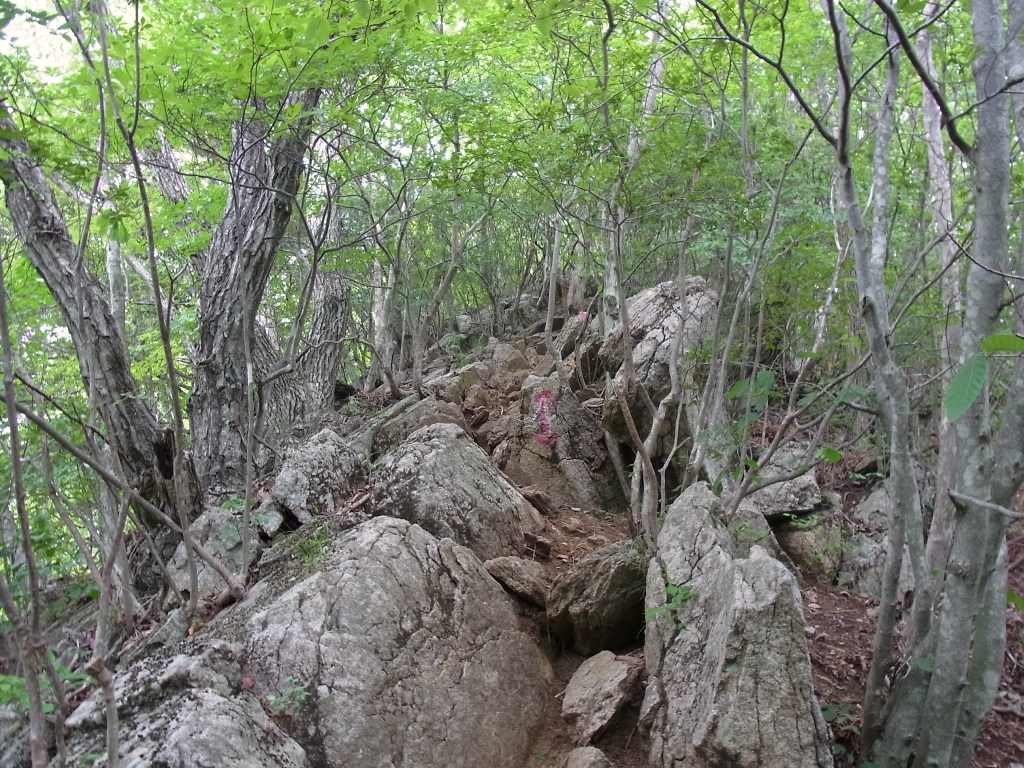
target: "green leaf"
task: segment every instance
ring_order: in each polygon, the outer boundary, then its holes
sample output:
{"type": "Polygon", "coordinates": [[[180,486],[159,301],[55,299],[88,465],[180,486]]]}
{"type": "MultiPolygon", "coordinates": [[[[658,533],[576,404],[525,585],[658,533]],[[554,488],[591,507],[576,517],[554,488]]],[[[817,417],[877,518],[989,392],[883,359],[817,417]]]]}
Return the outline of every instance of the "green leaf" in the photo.
{"type": "Polygon", "coordinates": [[[355,0],[354,4],[357,16],[363,19],[369,18],[371,7],[369,0],[355,0]]]}
{"type": "Polygon", "coordinates": [[[1015,334],[1009,333],[997,333],[989,336],[982,340],[981,345],[982,350],[988,354],[999,353],[1015,353],[1024,352],[1024,338],[1015,334]]]}
{"type": "Polygon", "coordinates": [[[960,371],[950,381],[944,400],[947,416],[951,422],[955,421],[967,411],[975,401],[982,391],[987,380],[988,370],[987,358],[981,353],[976,353],[966,360],[960,371]]]}
{"type": "Polygon", "coordinates": [[[1007,589],[1007,604],[1014,607],[1020,611],[1024,612],[1024,598],[1022,596],[1012,589],[1007,589]]]}
{"type": "Polygon", "coordinates": [[[842,459],[843,454],[833,447],[829,445],[826,445],[818,450],[818,454],[822,459],[831,464],[838,464],[842,459]]]}
{"type": "Polygon", "coordinates": [[[553,18],[549,15],[538,15],[535,20],[536,25],[541,34],[547,36],[551,34],[553,27],[553,18]]]}
{"type": "Polygon", "coordinates": [[[330,28],[326,19],[318,16],[310,19],[304,34],[305,43],[311,48],[316,49],[326,44],[330,36],[330,28]]]}

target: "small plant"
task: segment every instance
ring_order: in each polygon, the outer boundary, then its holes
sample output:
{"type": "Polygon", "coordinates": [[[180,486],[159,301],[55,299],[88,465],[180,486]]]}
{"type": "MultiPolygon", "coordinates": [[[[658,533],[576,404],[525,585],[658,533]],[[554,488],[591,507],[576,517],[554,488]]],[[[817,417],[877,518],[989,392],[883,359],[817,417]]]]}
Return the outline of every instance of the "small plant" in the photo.
{"type": "Polygon", "coordinates": [[[730,531],[737,542],[743,544],[752,544],[767,538],[770,534],[766,531],[759,529],[748,522],[744,521],[735,524],[730,527],[730,531]]]}
{"type": "Polygon", "coordinates": [[[861,730],[858,717],[852,704],[845,702],[825,703],[821,708],[822,715],[830,729],[833,743],[831,748],[832,754],[846,765],[855,766],[859,768],[874,768],[874,764],[870,762],[856,762],[856,747],[860,739],[861,730]]]}
{"type": "Polygon", "coordinates": [[[327,549],[327,531],[325,525],[320,525],[316,530],[308,535],[300,535],[291,542],[290,546],[293,551],[307,573],[314,571],[326,559],[327,549]]]}
{"type": "Polygon", "coordinates": [[[273,715],[281,715],[286,713],[293,712],[301,707],[309,697],[310,693],[297,676],[289,676],[285,681],[287,685],[281,694],[268,694],[265,699],[273,715]]]}
{"type": "Polygon", "coordinates": [[[245,506],[245,498],[236,494],[224,500],[220,505],[222,509],[233,512],[238,512],[243,510],[245,506]]]}
{"type": "Polygon", "coordinates": [[[791,513],[783,513],[781,516],[791,528],[802,530],[806,530],[814,528],[820,525],[823,520],[823,516],[819,513],[814,513],[806,515],[800,515],[791,513]]]}
{"type": "Polygon", "coordinates": [[[663,615],[671,617],[677,630],[685,628],[685,624],[681,618],[682,607],[694,596],[694,590],[690,586],[667,583],[665,587],[667,599],[663,605],[647,608],[644,613],[645,621],[649,622],[663,615]]]}
{"type": "MultiPolygon", "coordinates": [[[[18,714],[27,715],[29,708],[29,699],[24,679],[17,675],[0,675],[0,707],[12,707],[18,714]]],[[[92,682],[93,677],[82,671],[74,671],[61,664],[55,664],[55,671],[67,687],[68,683],[73,686],[92,682]]],[[[40,687],[44,697],[43,710],[46,715],[54,712],[54,704],[50,699],[52,690],[49,679],[44,675],[40,675],[40,687]]]]}

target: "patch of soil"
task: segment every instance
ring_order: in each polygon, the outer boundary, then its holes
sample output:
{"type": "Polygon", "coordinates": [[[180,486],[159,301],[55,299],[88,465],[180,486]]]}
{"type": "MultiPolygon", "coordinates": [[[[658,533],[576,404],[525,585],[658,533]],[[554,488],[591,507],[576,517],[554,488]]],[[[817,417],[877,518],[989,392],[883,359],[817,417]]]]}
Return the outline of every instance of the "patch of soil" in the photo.
{"type": "MultiPolygon", "coordinates": [[[[531,499],[544,514],[544,526],[535,532],[540,543],[539,551],[533,553],[532,558],[543,565],[548,578],[553,580],[592,551],[629,537],[628,525],[622,516],[597,516],[583,509],[550,503],[538,503],[531,499]]],[[[524,615],[548,656],[555,674],[554,695],[549,699],[543,723],[524,768],[560,767],[569,753],[577,746],[572,730],[561,715],[562,696],[570,679],[586,658],[562,647],[548,632],[546,614],[539,610],[525,610],[524,615]]],[[[646,681],[641,680],[635,697],[608,730],[590,743],[601,750],[616,768],[648,768],[647,745],[638,728],[639,711],[646,681]]],[[[643,660],[642,646],[618,652],[643,660]]],[[[525,557],[531,557],[529,545],[525,557]]]]}
{"type": "MultiPolygon", "coordinates": [[[[847,768],[855,765],[864,687],[870,662],[874,619],[868,614],[873,602],[854,596],[831,584],[809,583],[802,589],[809,646],[816,692],[835,744],[835,768],[847,768]]],[[[1024,762],[1024,612],[1012,606],[1007,609],[1007,647],[996,706],[989,716],[971,768],[1009,768],[1011,764],[1024,762]]],[[[1010,589],[1018,595],[1024,595],[1024,524],[1019,523],[1011,529],[1009,540],[1009,563],[1017,565],[1010,572],[1010,589]]]]}

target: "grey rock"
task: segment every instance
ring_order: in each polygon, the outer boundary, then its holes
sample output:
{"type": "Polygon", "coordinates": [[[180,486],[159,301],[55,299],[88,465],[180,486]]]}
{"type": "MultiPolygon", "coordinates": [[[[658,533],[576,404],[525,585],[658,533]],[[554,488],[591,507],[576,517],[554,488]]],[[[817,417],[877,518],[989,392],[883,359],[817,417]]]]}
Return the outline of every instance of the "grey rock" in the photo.
{"type": "Polygon", "coordinates": [[[518,768],[525,762],[533,733],[543,715],[552,670],[534,642],[520,629],[512,602],[469,550],[447,539],[437,540],[418,526],[392,518],[375,518],[345,533],[323,570],[286,591],[249,619],[244,630],[248,635],[246,673],[253,677],[257,693],[283,692],[293,680],[303,681],[310,694],[300,714],[317,727],[301,737],[304,747],[330,768],[412,768],[453,765],[518,768]]]}
{"type": "MultiPolygon", "coordinates": [[[[766,487],[750,495],[748,501],[757,506],[762,515],[770,521],[785,515],[809,512],[818,508],[822,503],[822,494],[815,478],[813,469],[809,469],[795,478],[766,487]]],[[[761,471],[761,478],[765,480],[791,473],[812,460],[807,455],[806,446],[799,444],[792,444],[781,447],[761,471]]]]}
{"type": "MultiPolygon", "coordinates": [[[[884,567],[890,544],[886,533],[889,527],[890,498],[884,485],[875,490],[855,508],[851,516],[862,529],[841,543],[841,555],[837,583],[852,592],[865,597],[880,599],[884,567]]],[[[909,549],[905,548],[898,589],[901,596],[914,588],[914,580],[910,565],[909,549]]]]}
{"type": "MultiPolygon", "coordinates": [[[[193,522],[189,529],[193,540],[201,544],[232,572],[242,571],[242,519],[230,510],[217,507],[207,509],[193,522]]],[[[185,546],[181,542],[167,565],[168,575],[186,601],[191,590],[191,584],[185,546]]],[[[198,593],[201,598],[224,590],[227,586],[223,578],[204,560],[196,556],[195,561],[197,573],[198,593]]],[[[256,546],[260,546],[255,526],[250,526],[250,559],[256,546]]],[[[165,608],[176,606],[176,597],[173,593],[168,595],[165,608]]]]}
{"type": "Polygon", "coordinates": [[[505,479],[480,448],[457,425],[444,423],[427,426],[413,433],[407,441],[381,458],[373,472],[374,483],[373,504],[376,513],[399,517],[416,523],[438,537],[448,537],[472,549],[482,559],[518,554],[521,548],[524,530],[538,522],[539,515],[520,493],[505,479]]]}
{"type": "Polygon", "coordinates": [[[465,366],[454,372],[442,374],[426,380],[424,387],[434,395],[437,399],[458,405],[462,404],[466,393],[475,385],[485,384],[490,376],[490,371],[487,365],[481,362],[476,362],[465,366]]]}
{"type": "Polygon", "coordinates": [[[563,768],[613,768],[613,764],[608,759],[600,749],[590,746],[574,748],[567,756],[563,764],[563,768]]]}
{"type": "MultiPolygon", "coordinates": [[[[733,555],[737,557],[745,557],[749,555],[750,548],[755,545],[759,546],[781,561],[789,567],[791,563],[788,556],[780,545],[774,532],[757,507],[745,499],[728,518],[729,533],[735,546],[733,555]]],[[[717,498],[712,501],[717,504],[717,498]]]]}
{"type": "Polygon", "coordinates": [[[855,523],[876,530],[887,530],[889,526],[890,506],[889,497],[886,487],[883,485],[876,488],[862,501],[853,509],[851,516],[855,523]]]}
{"type": "MultiPolygon", "coordinates": [[[[195,644],[173,655],[154,654],[115,674],[115,699],[121,720],[120,739],[121,764],[129,768],[141,768],[158,764],[177,766],[215,765],[236,768],[282,766],[286,768],[309,766],[304,750],[271,720],[255,697],[241,689],[241,647],[235,644],[214,641],[195,644]]],[[[86,765],[88,755],[103,752],[105,726],[102,695],[97,690],[67,719],[69,763],[86,765]]]]}
{"type": "Polygon", "coordinates": [[[617,650],[638,641],[643,628],[644,576],[646,564],[630,539],[594,551],[572,566],[555,581],[549,594],[547,612],[551,631],[581,654],[587,656],[602,650],[617,650]]]}
{"type": "MultiPolygon", "coordinates": [[[[856,533],[842,543],[841,560],[837,580],[837,584],[860,596],[876,599],[881,598],[883,570],[889,547],[888,539],[882,534],[856,533]]],[[[909,550],[905,548],[900,577],[899,590],[898,594],[904,595],[913,588],[914,582],[909,563],[909,550]]]]}
{"type": "Polygon", "coordinates": [[[563,699],[562,716],[572,727],[577,745],[585,745],[610,726],[635,694],[640,671],[637,661],[618,657],[609,651],[603,651],[584,661],[570,680],[563,699]]]}
{"type": "MultiPolygon", "coordinates": [[[[623,392],[631,412],[638,420],[637,426],[643,436],[650,429],[650,418],[641,393],[641,385],[656,404],[671,390],[670,364],[673,341],[678,334],[682,333],[682,349],[686,351],[696,349],[708,334],[718,300],[717,295],[708,288],[703,278],[694,276],[687,279],[684,290],[685,310],[675,282],[665,282],[644,290],[627,300],[626,304],[631,335],[630,343],[634,374],[631,378],[620,367],[623,358],[625,341],[621,329],[609,334],[599,351],[600,362],[607,371],[616,372],[612,385],[615,391],[623,392]]],[[[629,441],[629,435],[618,398],[608,398],[604,405],[603,422],[618,439],[629,441]]],[[[668,426],[664,438],[668,439],[668,426]]]]}
{"type": "Polygon", "coordinates": [[[270,498],[289,512],[301,523],[309,523],[315,516],[333,514],[351,494],[354,488],[366,480],[365,464],[368,459],[368,446],[348,442],[331,430],[325,429],[316,434],[308,441],[291,452],[285,461],[271,490],[270,498]]]}
{"type": "Polygon", "coordinates": [[[489,432],[487,441],[496,446],[495,459],[512,480],[518,484],[539,486],[558,503],[589,509],[609,509],[622,507],[622,494],[612,463],[608,460],[603,430],[597,420],[582,407],[574,393],[558,386],[557,379],[530,375],[522,384],[518,414],[514,423],[489,432]],[[506,439],[501,443],[495,442],[502,437],[506,439]]]}
{"type": "Polygon", "coordinates": [[[651,763],[664,768],[752,768],[759,766],[784,766],[796,768],[830,768],[832,761],[826,727],[813,691],[800,596],[793,573],[755,544],[746,559],[734,559],[735,546],[707,484],[700,483],[686,490],[669,510],[659,538],[658,550],[648,569],[646,655],[649,680],[640,719],[650,731],[651,763]]]}
{"type": "Polygon", "coordinates": [[[549,587],[543,566],[536,562],[512,556],[505,556],[486,561],[484,565],[489,574],[513,594],[534,605],[543,608],[546,604],[549,587]]]}
{"type": "Polygon", "coordinates": [[[465,429],[466,425],[461,409],[454,404],[444,402],[432,397],[427,397],[414,403],[378,427],[374,436],[373,451],[375,455],[380,455],[406,440],[412,433],[425,426],[437,423],[454,423],[465,429]]]}

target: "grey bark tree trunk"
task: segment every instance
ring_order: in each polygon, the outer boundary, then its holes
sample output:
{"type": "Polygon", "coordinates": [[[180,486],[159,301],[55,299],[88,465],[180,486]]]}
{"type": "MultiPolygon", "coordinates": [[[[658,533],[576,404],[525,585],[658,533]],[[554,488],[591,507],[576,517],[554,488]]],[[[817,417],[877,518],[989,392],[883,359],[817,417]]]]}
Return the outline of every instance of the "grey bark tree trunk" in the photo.
{"type": "MultiPolygon", "coordinates": [[[[194,457],[202,486],[207,493],[229,492],[243,486],[246,469],[246,445],[252,428],[247,413],[254,372],[248,368],[256,314],[274,263],[276,252],[290,220],[301,174],[310,130],[310,118],[305,118],[272,142],[268,140],[268,128],[260,118],[239,122],[230,159],[231,189],[227,209],[200,261],[199,351],[189,411],[194,457]]],[[[308,112],[318,103],[319,91],[309,90],[292,97],[308,112]]]]}
{"type": "Polygon", "coordinates": [[[0,115],[0,179],[5,184],[7,206],[18,237],[30,262],[43,279],[64,316],[77,356],[86,389],[99,405],[106,440],[117,452],[128,482],[158,507],[168,506],[167,466],[162,473],[155,448],[164,438],[158,433],[156,417],[139,391],[130,369],[128,350],[106,296],[106,289],[85,267],[42,169],[31,157],[27,142],[17,136],[17,126],[6,112],[0,115]]]}
{"type": "MultiPolygon", "coordinates": [[[[947,383],[952,376],[952,367],[959,355],[960,343],[959,318],[963,302],[960,287],[960,271],[953,266],[959,253],[950,231],[954,226],[950,170],[942,134],[942,117],[938,104],[923,85],[923,125],[930,184],[928,205],[937,234],[945,234],[938,247],[941,268],[945,271],[940,283],[945,316],[953,321],[942,323],[937,331],[941,366],[948,370],[943,378],[947,383]]],[[[953,480],[956,464],[956,437],[953,427],[944,412],[939,415],[938,436],[939,447],[935,472],[936,490],[927,546],[927,558],[931,572],[939,574],[947,556],[954,511],[948,492],[953,480]]],[[[931,30],[925,27],[918,39],[917,48],[923,65],[931,77],[937,77],[932,51],[931,30]]],[[[926,8],[927,15],[934,18],[941,10],[931,2],[926,8]]],[[[940,587],[937,581],[932,589],[940,587]]]]}
{"type": "MultiPolygon", "coordinates": [[[[928,631],[911,651],[910,670],[893,691],[891,711],[884,737],[884,765],[906,765],[913,754],[913,766],[969,766],[978,735],[997,692],[1005,644],[1006,518],[974,500],[1006,507],[1021,482],[1024,448],[1019,440],[1024,416],[1024,364],[1018,358],[998,422],[993,419],[987,397],[982,397],[954,424],[958,454],[954,499],[959,498],[940,590],[935,594],[934,615],[928,631]],[[927,665],[913,663],[927,658],[927,665]]],[[[970,5],[976,57],[972,68],[976,90],[977,139],[973,154],[976,181],[975,233],[965,292],[961,363],[980,349],[981,341],[994,331],[1007,286],[1000,274],[1006,270],[1008,246],[1010,155],[1009,104],[1004,89],[1006,76],[1004,9],[999,0],[977,0],[970,5]]]]}

